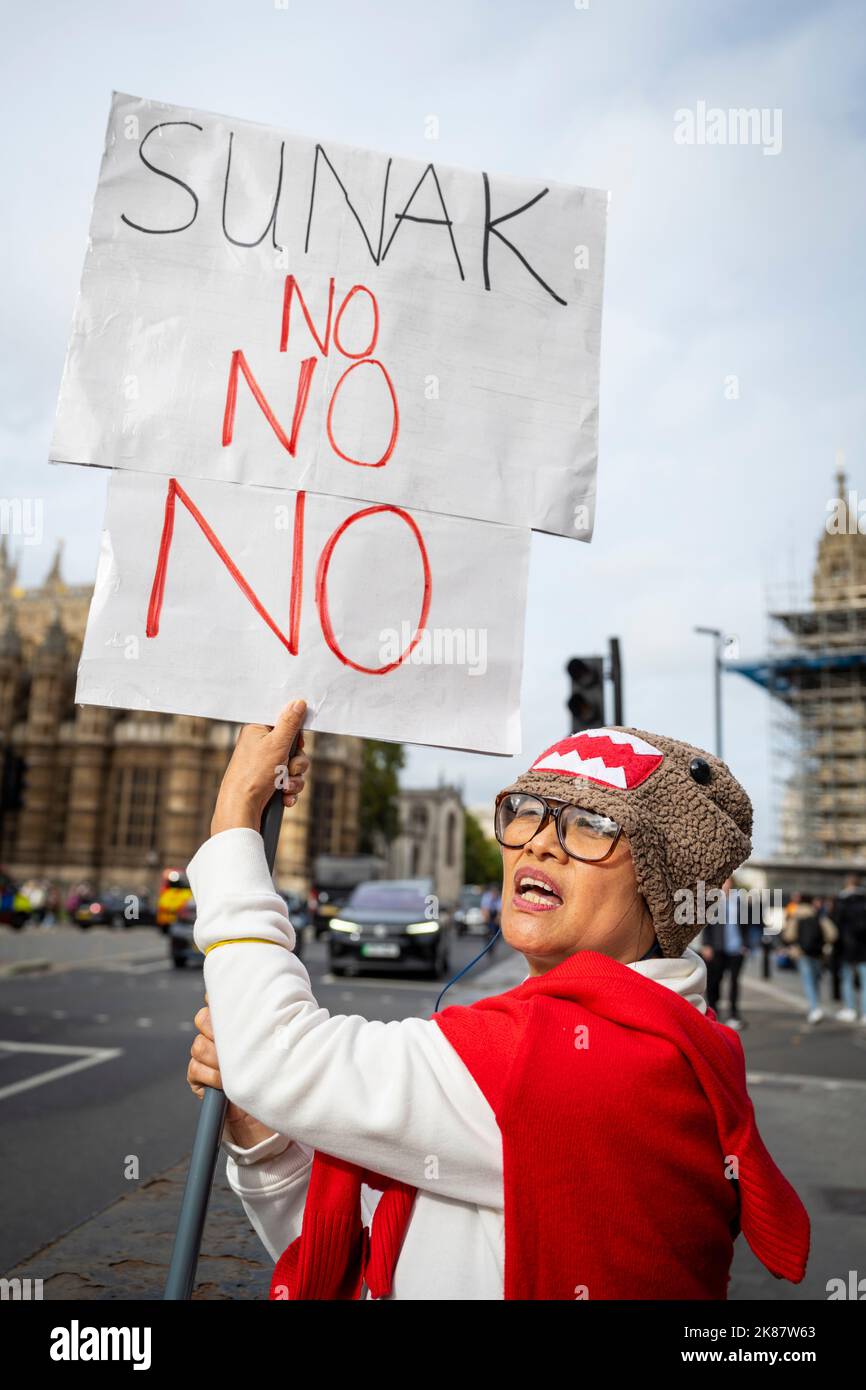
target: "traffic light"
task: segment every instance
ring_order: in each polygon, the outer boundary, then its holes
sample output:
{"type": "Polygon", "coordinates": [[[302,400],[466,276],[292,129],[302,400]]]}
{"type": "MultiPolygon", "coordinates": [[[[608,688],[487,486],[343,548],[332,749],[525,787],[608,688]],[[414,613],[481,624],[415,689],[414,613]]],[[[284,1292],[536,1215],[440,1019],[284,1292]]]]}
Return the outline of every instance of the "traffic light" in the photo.
{"type": "Polygon", "coordinates": [[[571,692],[567,704],[571,717],[571,734],[584,730],[605,726],[604,677],[604,662],[602,657],[571,658],[566,668],[571,681],[571,692]]]}

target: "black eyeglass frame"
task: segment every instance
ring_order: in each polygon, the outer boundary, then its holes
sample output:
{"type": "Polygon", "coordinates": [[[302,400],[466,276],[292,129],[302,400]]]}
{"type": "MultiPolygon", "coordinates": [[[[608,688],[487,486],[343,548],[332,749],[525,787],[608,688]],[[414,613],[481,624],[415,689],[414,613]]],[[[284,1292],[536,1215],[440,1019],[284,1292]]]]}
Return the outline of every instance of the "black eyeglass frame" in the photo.
{"type": "MultiPolygon", "coordinates": [[[[574,853],[565,845],[560,820],[562,814],[569,806],[579,810],[590,811],[571,802],[550,800],[539,793],[503,790],[495,797],[494,812],[494,833],[499,844],[504,848],[514,849],[523,848],[544,829],[551,818],[555,823],[558,841],[564,852],[570,857],[580,862],[598,864],[607,860],[613,853],[623,834],[623,826],[610,817],[605,817],[617,826],[616,832],[606,852],[598,858],[591,858],[574,853]],[[528,796],[542,804],[544,812],[536,829],[522,845],[509,844],[501,839],[498,832],[498,813],[501,802],[508,796],[513,795],[528,796]]],[[[588,812],[592,814],[602,814],[595,812],[588,812]]]]}

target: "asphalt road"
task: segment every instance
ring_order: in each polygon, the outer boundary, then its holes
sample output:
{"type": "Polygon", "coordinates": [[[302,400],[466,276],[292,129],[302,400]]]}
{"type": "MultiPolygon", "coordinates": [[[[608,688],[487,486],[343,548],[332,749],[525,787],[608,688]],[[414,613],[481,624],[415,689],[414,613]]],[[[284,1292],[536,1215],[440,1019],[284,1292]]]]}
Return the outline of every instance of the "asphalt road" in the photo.
{"type": "MultiPolygon", "coordinates": [[[[2,1130],[3,1180],[0,1202],[0,1272],[8,1269],[133,1189],[136,1183],[177,1163],[191,1148],[198,1109],[184,1082],[195,1013],[202,1002],[202,975],[199,969],[176,970],[168,963],[166,942],[154,928],[117,932],[60,928],[12,933],[0,927],[0,963],[42,961],[49,968],[0,976],[0,1126],[2,1130]]],[[[331,1011],[387,1020],[432,1013],[442,984],[406,975],[335,980],[327,974],[324,943],[311,943],[303,955],[319,1002],[331,1011]]],[[[484,947],[482,938],[456,939],[452,949],[452,976],[484,947]]],[[[495,958],[500,945],[485,957],[482,967],[495,958]]]]}

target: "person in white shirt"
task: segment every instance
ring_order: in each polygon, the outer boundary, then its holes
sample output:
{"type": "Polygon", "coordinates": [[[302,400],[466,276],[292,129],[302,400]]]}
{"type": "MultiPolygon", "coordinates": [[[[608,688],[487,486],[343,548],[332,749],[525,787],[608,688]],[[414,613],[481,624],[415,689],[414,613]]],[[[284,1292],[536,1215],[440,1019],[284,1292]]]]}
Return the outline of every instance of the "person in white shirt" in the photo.
{"type": "MultiPolygon", "coordinates": [[[[435,1019],[412,1017],[386,1023],[327,1012],[316,1000],[308,973],[293,951],[295,936],[284,902],[273,887],[259,830],[261,817],[306,711],[302,701],[287,707],[274,727],[245,726],[222,784],[208,839],[187,867],[197,906],[196,943],[205,954],[206,1007],[198,1012],[187,1081],[200,1098],[204,1086],[222,1086],[230,1100],[224,1137],[228,1180],[274,1261],[301,1235],[315,1155],[323,1154],[417,1191],[385,1296],[397,1299],[498,1299],[507,1297],[503,1133],[489,1097],[435,1019]]],[[[673,926],[672,890],[690,871],[678,868],[676,835],[669,836],[670,860],[659,859],[657,825],[644,843],[652,777],[667,800],[672,787],[699,816],[708,876],[720,883],[749,845],[733,817],[748,801],[724,765],[674,740],[658,738],[656,748],[630,729],[590,731],[586,755],[579,740],[565,740],[497,798],[497,835],[504,849],[503,936],[525,958],[530,975],[515,995],[585,953],[588,961],[602,955],[677,999],[688,1015],[706,1016],[704,961],[687,944],[696,929],[673,926]],[[704,771],[713,772],[716,800],[703,796],[704,771]],[[576,769],[562,776],[558,758],[576,769]],[[605,812],[622,809],[619,822],[605,812]]],[[[283,800],[290,808],[301,793],[310,762],[301,750],[291,763],[283,800]]],[[[364,1221],[373,1220],[382,1193],[366,1182],[360,1191],[364,1221]]],[[[685,1180],[678,1159],[671,1167],[672,1183],[685,1180]]],[[[660,995],[637,996],[657,1009],[660,995]]]]}

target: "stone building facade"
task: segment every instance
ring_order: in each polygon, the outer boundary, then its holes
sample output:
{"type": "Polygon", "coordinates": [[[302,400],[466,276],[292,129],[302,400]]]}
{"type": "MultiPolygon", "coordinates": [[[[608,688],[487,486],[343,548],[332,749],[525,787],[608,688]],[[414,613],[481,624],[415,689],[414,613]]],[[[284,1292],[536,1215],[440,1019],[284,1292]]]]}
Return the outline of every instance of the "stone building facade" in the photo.
{"type": "MultiPolygon", "coordinates": [[[[64,888],[85,882],[94,890],[155,891],[164,868],[184,867],[209,832],[210,818],[219,785],[239,727],[223,721],[74,704],[76,673],[91,594],[90,586],[64,583],[59,549],[43,585],[28,589],[19,586],[5,535],[0,540],[0,752],[8,801],[20,768],[24,772],[18,808],[0,810],[0,865],[17,881],[44,877],[64,888]]],[[[332,852],[355,853],[358,847],[362,740],[338,735],[306,733],[304,742],[313,764],[304,796],[284,818],[274,878],[283,890],[307,891],[313,855],[326,847],[332,852]]]]}
{"type": "Polygon", "coordinates": [[[434,880],[436,893],[444,907],[452,907],[456,904],[464,879],[464,809],[460,792],[453,786],[443,785],[433,789],[405,789],[400,791],[398,801],[399,831],[388,851],[389,872],[396,878],[428,877],[434,880]]]}

